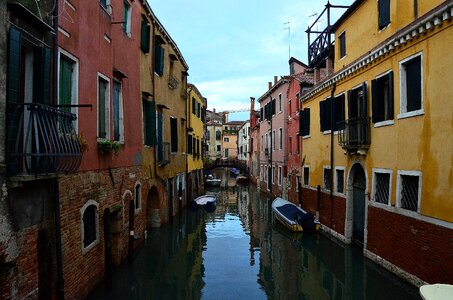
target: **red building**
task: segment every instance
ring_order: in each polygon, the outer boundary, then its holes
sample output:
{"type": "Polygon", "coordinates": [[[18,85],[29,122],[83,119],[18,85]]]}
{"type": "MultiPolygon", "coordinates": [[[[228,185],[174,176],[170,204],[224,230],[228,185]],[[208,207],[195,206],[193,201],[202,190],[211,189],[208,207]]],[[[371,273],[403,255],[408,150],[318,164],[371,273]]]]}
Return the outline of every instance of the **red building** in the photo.
{"type": "Polygon", "coordinates": [[[300,109],[299,96],[302,94],[313,85],[312,78],[313,77],[309,70],[305,69],[301,72],[291,76],[291,80],[288,89],[288,104],[287,137],[287,158],[287,166],[288,200],[294,203],[301,203],[302,201],[301,193],[299,193],[301,185],[301,176],[300,172],[301,162],[301,140],[303,137],[300,131],[301,112],[300,109]]]}
{"type": "Polygon", "coordinates": [[[70,110],[78,116],[75,126],[80,137],[81,144],[86,146],[78,173],[64,176],[59,181],[61,215],[63,276],[65,281],[65,298],[83,298],[104,277],[104,267],[118,264],[144,239],[146,223],[146,198],[149,188],[146,176],[142,171],[141,151],[143,143],[142,130],[137,130],[137,125],[142,123],[142,109],[140,83],[140,45],[142,5],[140,1],[101,0],[97,2],[66,1],[61,8],[58,37],[59,53],[59,105],[71,105],[70,110]],[[103,244],[107,242],[111,245],[110,249],[103,244]]]}

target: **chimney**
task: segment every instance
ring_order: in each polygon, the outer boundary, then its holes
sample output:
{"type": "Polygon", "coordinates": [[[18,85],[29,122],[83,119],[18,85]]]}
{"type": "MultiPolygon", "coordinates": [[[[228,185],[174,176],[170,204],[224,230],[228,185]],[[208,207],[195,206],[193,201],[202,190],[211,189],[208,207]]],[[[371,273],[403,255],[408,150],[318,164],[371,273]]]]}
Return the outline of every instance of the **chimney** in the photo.
{"type": "Polygon", "coordinates": [[[254,117],[255,115],[254,109],[255,99],[254,97],[250,97],[251,106],[250,107],[250,114],[249,118],[251,127],[253,127],[255,126],[256,118],[254,117]]]}
{"type": "Polygon", "coordinates": [[[214,113],[216,113],[216,109],[214,107],[213,112],[214,113]]]}
{"type": "Polygon", "coordinates": [[[278,76],[274,76],[274,87],[276,85],[278,80],[278,76]]]}
{"type": "Polygon", "coordinates": [[[272,87],[272,82],[268,82],[268,89],[270,90],[272,87]]]}
{"type": "Polygon", "coordinates": [[[250,97],[251,106],[250,109],[251,114],[254,110],[255,98],[254,97],[250,97]]]}

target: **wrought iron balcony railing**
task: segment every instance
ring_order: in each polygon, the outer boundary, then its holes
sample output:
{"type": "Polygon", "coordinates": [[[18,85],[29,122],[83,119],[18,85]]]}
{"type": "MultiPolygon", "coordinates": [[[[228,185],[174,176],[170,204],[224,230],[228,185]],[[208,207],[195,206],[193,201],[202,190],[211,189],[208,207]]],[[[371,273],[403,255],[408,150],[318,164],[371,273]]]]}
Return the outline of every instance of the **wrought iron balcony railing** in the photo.
{"type": "Polygon", "coordinates": [[[371,143],[370,126],[370,120],[369,116],[364,118],[354,118],[343,121],[338,123],[339,133],[338,135],[339,145],[343,148],[347,150],[354,150],[365,149],[369,148],[371,143]]]}
{"type": "Polygon", "coordinates": [[[166,142],[168,143],[163,142],[165,143],[158,143],[157,156],[157,161],[159,165],[164,165],[169,163],[170,161],[170,143],[166,142]]]}
{"type": "Polygon", "coordinates": [[[321,32],[320,32],[316,39],[309,45],[308,50],[309,62],[310,66],[313,66],[329,56],[331,56],[333,51],[333,35],[330,31],[330,27],[328,27],[321,32]]]}
{"type": "Polygon", "coordinates": [[[23,104],[12,104],[8,105],[7,123],[7,143],[6,147],[7,165],[8,174],[11,176],[24,175],[47,175],[51,173],[73,172],[77,170],[81,162],[82,156],[79,140],[72,123],[77,119],[76,115],[46,105],[35,103],[27,103],[23,104]]]}

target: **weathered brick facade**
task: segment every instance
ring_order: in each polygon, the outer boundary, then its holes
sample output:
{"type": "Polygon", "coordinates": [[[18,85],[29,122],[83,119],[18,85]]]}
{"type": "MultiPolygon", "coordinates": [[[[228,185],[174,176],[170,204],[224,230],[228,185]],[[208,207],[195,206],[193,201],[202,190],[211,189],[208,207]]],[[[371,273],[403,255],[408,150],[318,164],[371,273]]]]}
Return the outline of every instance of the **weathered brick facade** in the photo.
{"type": "Polygon", "coordinates": [[[368,206],[368,240],[367,247],[369,251],[383,258],[402,269],[430,283],[440,283],[453,284],[453,234],[452,230],[447,228],[391,212],[378,208],[372,206],[368,206]]]}

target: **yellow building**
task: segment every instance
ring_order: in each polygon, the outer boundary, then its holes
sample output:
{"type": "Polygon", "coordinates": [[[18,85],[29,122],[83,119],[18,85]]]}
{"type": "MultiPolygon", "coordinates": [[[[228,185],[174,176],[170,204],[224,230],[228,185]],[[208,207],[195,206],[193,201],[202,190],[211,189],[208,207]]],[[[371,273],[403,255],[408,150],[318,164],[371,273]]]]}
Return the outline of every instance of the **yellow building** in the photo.
{"type": "Polygon", "coordinates": [[[201,94],[195,85],[189,83],[188,86],[187,113],[188,124],[187,145],[187,179],[188,199],[189,201],[204,192],[203,183],[204,180],[203,175],[203,158],[204,154],[203,147],[205,143],[204,140],[207,100],[201,94]]]}
{"type": "Polygon", "coordinates": [[[187,99],[186,95],[187,87],[188,66],[177,46],[146,2],[144,2],[144,8],[142,12],[141,33],[141,83],[143,110],[143,125],[144,147],[142,155],[143,165],[152,182],[152,186],[147,203],[147,226],[159,226],[167,221],[186,205],[185,189],[186,159],[186,129],[187,125],[186,104],[187,99]]]}
{"type": "Polygon", "coordinates": [[[453,78],[453,56],[450,49],[453,42],[452,17],[453,2],[435,0],[423,1],[357,0],[333,26],[331,32],[327,30],[319,36],[327,41],[330,33],[334,33],[331,44],[319,47],[316,39],[309,47],[309,65],[319,74],[326,70],[328,76],[301,98],[304,118],[308,118],[308,134],[303,137],[302,148],[304,160],[301,168],[304,205],[307,209],[317,213],[325,229],[346,242],[355,242],[362,247],[365,255],[417,285],[436,282],[453,283],[453,260],[449,259],[453,245],[453,115],[452,93],[449,84],[453,78]],[[317,186],[322,191],[317,197],[317,186]]]}

